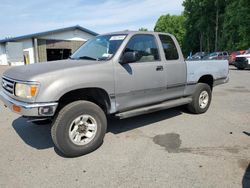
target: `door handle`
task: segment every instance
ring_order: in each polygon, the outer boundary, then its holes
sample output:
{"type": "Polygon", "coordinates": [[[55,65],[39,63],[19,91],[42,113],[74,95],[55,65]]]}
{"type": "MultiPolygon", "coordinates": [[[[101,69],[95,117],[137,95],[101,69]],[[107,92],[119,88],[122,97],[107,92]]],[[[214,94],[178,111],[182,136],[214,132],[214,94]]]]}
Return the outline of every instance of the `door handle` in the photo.
{"type": "Polygon", "coordinates": [[[156,71],[163,71],[163,66],[157,66],[156,69],[156,71]]]}

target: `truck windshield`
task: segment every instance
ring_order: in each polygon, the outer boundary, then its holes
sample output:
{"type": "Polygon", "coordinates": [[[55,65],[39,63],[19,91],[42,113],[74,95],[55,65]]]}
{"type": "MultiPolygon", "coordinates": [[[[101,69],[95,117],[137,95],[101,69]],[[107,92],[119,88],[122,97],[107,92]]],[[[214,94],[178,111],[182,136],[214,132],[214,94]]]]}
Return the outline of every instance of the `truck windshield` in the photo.
{"type": "Polygon", "coordinates": [[[126,37],[126,35],[101,35],[89,40],[78,49],[70,58],[73,59],[84,59],[96,61],[107,60],[111,59],[115,54],[118,49],[126,37]]]}

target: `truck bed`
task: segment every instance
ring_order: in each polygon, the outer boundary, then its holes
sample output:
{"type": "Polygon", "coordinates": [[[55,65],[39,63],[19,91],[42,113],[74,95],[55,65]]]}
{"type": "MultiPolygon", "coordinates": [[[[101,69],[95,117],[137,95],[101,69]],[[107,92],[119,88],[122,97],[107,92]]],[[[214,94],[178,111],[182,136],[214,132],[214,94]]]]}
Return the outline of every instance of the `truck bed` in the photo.
{"type": "Polygon", "coordinates": [[[201,76],[204,75],[212,75],[214,80],[214,81],[221,80],[225,79],[225,82],[228,78],[228,70],[229,64],[227,60],[201,60],[199,61],[186,61],[187,69],[187,83],[196,83],[201,76]]]}

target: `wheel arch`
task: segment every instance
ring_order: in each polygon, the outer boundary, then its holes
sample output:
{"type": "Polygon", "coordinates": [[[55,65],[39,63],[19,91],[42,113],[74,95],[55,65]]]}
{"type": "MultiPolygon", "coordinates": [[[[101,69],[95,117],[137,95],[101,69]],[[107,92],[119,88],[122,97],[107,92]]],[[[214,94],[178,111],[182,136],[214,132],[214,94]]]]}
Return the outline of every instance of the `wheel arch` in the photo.
{"type": "Polygon", "coordinates": [[[86,88],[76,89],[69,91],[65,93],[59,98],[58,103],[59,101],[59,106],[57,110],[59,111],[61,108],[70,103],[79,100],[86,100],[94,103],[103,109],[103,111],[107,114],[109,114],[111,110],[111,105],[112,105],[110,97],[107,91],[101,88],[97,88],[95,87],[93,88],[86,88]]]}
{"type": "Polygon", "coordinates": [[[198,83],[205,83],[209,85],[212,91],[213,87],[214,81],[214,79],[212,75],[208,74],[206,75],[204,75],[199,78],[198,83]]]}

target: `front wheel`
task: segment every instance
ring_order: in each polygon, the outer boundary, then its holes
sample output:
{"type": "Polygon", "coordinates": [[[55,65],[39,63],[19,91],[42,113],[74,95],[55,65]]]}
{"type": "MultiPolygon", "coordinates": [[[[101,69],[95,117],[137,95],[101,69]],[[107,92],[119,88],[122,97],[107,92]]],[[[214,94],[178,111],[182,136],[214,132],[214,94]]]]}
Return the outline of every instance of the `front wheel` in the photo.
{"type": "Polygon", "coordinates": [[[63,107],[57,115],[52,125],[51,133],[53,141],[55,145],[65,156],[72,157],[80,156],[91,152],[98,148],[102,144],[106,131],[107,126],[107,122],[105,114],[101,108],[95,104],[91,102],[87,101],[75,101],[63,107]]]}
{"type": "Polygon", "coordinates": [[[209,85],[204,83],[198,83],[196,87],[195,91],[192,98],[193,99],[191,103],[188,106],[189,111],[193,113],[198,114],[205,113],[208,109],[210,105],[212,97],[212,94],[211,89],[209,85]]]}

